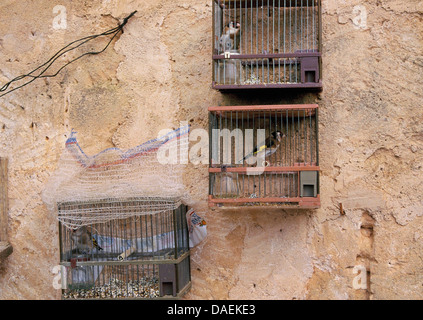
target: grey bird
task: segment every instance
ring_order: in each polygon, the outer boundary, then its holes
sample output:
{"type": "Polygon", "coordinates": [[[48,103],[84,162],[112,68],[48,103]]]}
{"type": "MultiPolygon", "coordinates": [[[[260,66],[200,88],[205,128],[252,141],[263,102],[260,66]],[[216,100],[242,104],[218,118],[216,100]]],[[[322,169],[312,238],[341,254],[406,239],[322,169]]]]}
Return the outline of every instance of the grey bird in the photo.
{"type": "Polygon", "coordinates": [[[264,154],[264,158],[266,158],[276,152],[276,151],[279,147],[283,137],[285,137],[285,134],[283,134],[279,131],[276,131],[271,133],[269,137],[267,137],[263,145],[259,146],[256,146],[253,150],[253,151],[246,155],[243,159],[238,162],[241,163],[252,156],[263,156],[264,154]]]}
{"type": "Polygon", "coordinates": [[[102,250],[104,249],[100,247],[95,239],[91,234],[86,227],[87,226],[84,226],[72,231],[71,238],[73,245],[77,249],[79,253],[85,253],[94,248],[98,250],[102,250]]]}

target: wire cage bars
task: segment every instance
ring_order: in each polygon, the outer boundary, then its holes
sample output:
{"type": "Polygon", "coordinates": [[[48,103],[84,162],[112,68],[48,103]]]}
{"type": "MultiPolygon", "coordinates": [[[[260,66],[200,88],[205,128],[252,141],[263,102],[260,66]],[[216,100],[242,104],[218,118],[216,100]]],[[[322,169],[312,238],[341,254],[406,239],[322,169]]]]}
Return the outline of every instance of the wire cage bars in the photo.
{"type": "Polygon", "coordinates": [[[244,89],[253,88],[298,88],[321,89],[322,85],[321,78],[321,0],[213,0],[213,88],[220,90],[244,89]]]}
{"type": "Polygon", "coordinates": [[[209,128],[210,134],[209,149],[209,204],[213,206],[270,205],[288,208],[316,208],[320,207],[319,181],[318,141],[318,105],[294,105],[209,107],[209,128]]]}
{"type": "Polygon", "coordinates": [[[145,299],[181,297],[190,289],[191,283],[190,268],[189,239],[186,218],[187,206],[181,204],[175,209],[163,210],[148,214],[139,214],[141,205],[144,209],[147,201],[151,203],[151,212],[155,212],[157,199],[132,198],[130,199],[108,199],[93,201],[59,203],[57,208],[61,214],[72,213],[108,213],[112,216],[123,212],[127,216],[131,211],[134,215],[121,219],[111,219],[106,222],[93,224],[73,229],[68,228],[59,222],[60,257],[62,268],[62,299],[145,299]]]}

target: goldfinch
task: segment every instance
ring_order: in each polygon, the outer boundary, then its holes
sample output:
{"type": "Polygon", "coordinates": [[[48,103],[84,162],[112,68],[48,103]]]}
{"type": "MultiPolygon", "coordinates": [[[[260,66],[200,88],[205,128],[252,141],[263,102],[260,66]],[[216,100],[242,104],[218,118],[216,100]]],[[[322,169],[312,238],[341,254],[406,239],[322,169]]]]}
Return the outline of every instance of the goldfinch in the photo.
{"type": "Polygon", "coordinates": [[[276,151],[279,147],[283,137],[285,137],[285,134],[283,134],[279,131],[274,131],[276,132],[272,132],[270,136],[266,138],[265,143],[259,147],[255,147],[252,152],[246,155],[243,159],[238,162],[241,163],[252,156],[264,156],[264,158],[266,158],[276,152],[276,151]]]}
{"type": "Polygon", "coordinates": [[[98,250],[104,250],[98,244],[96,240],[87,229],[85,226],[84,226],[72,231],[72,233],[71,237],[73,244],[74,245],[80,253],[85,252],[85,253],[91,249],[95,248],[98,250]]]}
{"type": "Polygon", "coordinates": [[[231,36],[229,37],[233,39],[239,33],[240,29],[240,24],[238,23],[235,24],[232,20],[231,22],[227,24],[224,29],[224,34],[231,36]],[[236,28],[235,26],[236,25],[236,28]]]}

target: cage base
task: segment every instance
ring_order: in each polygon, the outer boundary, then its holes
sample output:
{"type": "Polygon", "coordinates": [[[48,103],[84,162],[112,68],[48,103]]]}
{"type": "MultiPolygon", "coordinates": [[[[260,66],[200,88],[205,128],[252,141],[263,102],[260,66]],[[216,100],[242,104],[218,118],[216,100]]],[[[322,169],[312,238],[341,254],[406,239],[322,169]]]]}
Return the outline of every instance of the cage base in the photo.
{"type": "Polygon", "coordinates": [[[314,197],[281,198],[274,197],[262,198],[241,198],[219,199],[209,195],[209,206],[216,208],[242,208],[249,207],[251,208],[264,207],[286,209],[316,209],[320,208],[320,196],[314,197]]]}

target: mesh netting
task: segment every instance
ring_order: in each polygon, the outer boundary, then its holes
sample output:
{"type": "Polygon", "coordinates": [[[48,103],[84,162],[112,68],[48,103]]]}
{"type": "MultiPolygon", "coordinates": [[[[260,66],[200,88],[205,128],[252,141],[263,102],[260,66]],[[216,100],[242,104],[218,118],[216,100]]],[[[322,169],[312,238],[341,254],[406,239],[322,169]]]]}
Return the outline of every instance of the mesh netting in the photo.
{"type": "Polygon", "coordinates": [[[67,227],[75,229],[85,225],[107,222],[113,219],[123,219],[131,216],[157,213],[176,209],[182,203],[189,204],[189,200],[183,184],[183,160],[175,161],[178,151],[186,149],[188,144],[189,125],[170,132],[160,138],[149,141],[127,151],[116,148],[107,149],[93,156],[87,156],[80,147],[76,139],[76,134],[73,130],[66,143],[64,151],[59,161],[58,168],[48,182],[42,196],[44,201],[51,212],[57,215],[59,221],[67,227]],[[57,210],[62,203],[82,203],[87,202],[100,201],[110,203],[109,207],[102,205],[100,210],[94,206],[77,205],[71,210],[57,210]],[[119,206],[119,199],[129,199],[136,198],[137,202],[136,208],[130,208],[119,206]]]}

